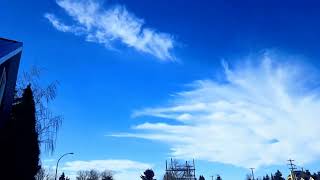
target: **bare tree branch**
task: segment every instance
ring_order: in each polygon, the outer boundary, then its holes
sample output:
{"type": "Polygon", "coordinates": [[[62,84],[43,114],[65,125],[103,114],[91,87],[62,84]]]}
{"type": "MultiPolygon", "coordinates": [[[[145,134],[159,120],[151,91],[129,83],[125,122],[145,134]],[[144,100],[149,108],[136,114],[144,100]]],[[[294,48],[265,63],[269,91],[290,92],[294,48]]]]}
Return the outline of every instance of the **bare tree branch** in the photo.
{"type": "Polygon", "coordinates": [[[47,85],[43,85],[43,83],[40,83],[41,74],[45,69],[34,66],[32,66],[29,72],[23,72],[21,76],[19,77],[16,89],[16,98],[21,97],[22,91],[28,84],[32,84],[31,85],[34,95],[34,99],[36,107],[37,129],[39,136],[39,141],[41,145],[43,145],[46,152],[52,153],[54,152],[57,135],[57,133],[62,123],[63,119],[61,115],[57,115],[52,112],[49,106],[52,101],[56,98],[57,94],[57,89],[59,84],[58,81],[53,81],[47,85]]]}

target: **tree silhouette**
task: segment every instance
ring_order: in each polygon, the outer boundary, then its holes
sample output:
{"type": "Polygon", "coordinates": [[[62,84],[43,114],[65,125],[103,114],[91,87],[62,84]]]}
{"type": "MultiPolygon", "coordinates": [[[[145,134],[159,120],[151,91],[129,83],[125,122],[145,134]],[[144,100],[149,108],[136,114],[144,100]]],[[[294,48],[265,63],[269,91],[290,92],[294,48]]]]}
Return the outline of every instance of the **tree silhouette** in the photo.
{"type": "Polygon", "coordinates": [[[111,171],[106,170],[102,172],[101,171],[100,177],[101,175],[101,180],[113,180],[113,176],[111,171]]]}
{"type": "Polygon", "coordinates": [[[312,177],[315,179],[313,180],[320,180],[320,172],[316,172],[318,173],[314,173],[312,177]]]}
{"type": "Polygon", "coordinates": [[[11,145],[13,145],[14,149],[13,155],[15,164],[14,167],[14,175],[17,177],[14,179],[24,179],[28,180],[35,179],[35,176],[40,168],[39,163],[39,157],[40,151],[39,147],[38,134],[36,131],[36,123],[35,104],[32,90],[30,84],[24,90],[21,98],[16,99],[12,111],[12,119],[11,119],[13,134],[11,145]]]}
{"type": "Polygon", "coordinates": [[[271,174],[271,180],[274,180],[274,177],[272,173],[271,174]]]}
{"type": "Polygon", "coordinates": [[[263,180],[270,180],[270,178],[268,174],[265,174],[267,175],[263,177],[263,180]]]}
{"type": "Polygon", "coordinates": [[[63,172],[59,178],[59,180],[66,180],[64,172],[63,172]]]}
{"type": "Polygon", "coordinates": [[[56,136],[58,130],[62,123],[62,115],[57,115],[52,112],[49,107],[50,102],[56,98],[57,92],[58,82],[54,81],[47,85],[46,86],[40,85],[40,79],[43,69],[36,66],[34,66],[27,72],[23,72],[19,79],[17,83],[16,90],[16,95],[19,99],[25,87],[29,84],[31,84],[34,97],[36,113],[36,129],[38,133],[39,139],[40,144],[45,146],[44,147],[45,152],[53,153],[55,148],[56,136]]]}
{"type": "Polygon", "coordinates": [[[199,177],[199,180],[205,180],[205,179],[201,174],[199,177]]]}
{"type": "Polygon", "coordinates": [[[87,180],[89,177],[89,171],[85,171],[81,170],[82,171],[78,171],[77,174],[76,180],[87,180]]]}
{"type": "Polygon", "coordinates": [[[144,180],[153,180],[154,174],[153,170],[149,169],[147,169],[144,173],[144,175],[141,175],[141,179],[144,180]]]}
{"type": "Polygon", "coordinates": [[[306,170],[305,173],[309,178],[311,175],[310,171],[308,170],[306,170]]]}
{"type": "Polygon", "coordinates": [[[59,180],[70,180],[70,178],[65,176],[64,171],[61,176],[60,175],[59,180]]]}
{"type": "Polygon", "coordinates": [[[219,175],[218,174],[216,180],[222,180],[221,176],[219,175]]]}
{"type": "MultiPolygon", "coordinates": [[[[33,180],[40,168],[39,164],[40,144],[44,144],[46,149],[53,153],[55,139],[57,131],[61,123],[61,116],[57,116],[52,114],[48,107],[48,103],[54,99],[56,95],[56,90],[57,84],[53,83],[43,89],[35,83],[27,80],[17,86],[13,104],[12,107],[10,120],[6,121],[0,129],[0,153],[1,165],[0,169],[1,179],[10,179],[33,180]],[[33,85],[32,87],[29,83],[33,85]]],[[[40,176],[35,177],[40,179],[40,176]]]]}
{"type": "Polygon", "coordinates": [[[285,180],[282,176],[282,174],[278,169],[273,178],[275,180],[285,180]]]}
{"type": "Polygon", "coordinates": [[[99,178],[99,174],[97,170],[93,169],[89,171],[89,175],[87,180],[98,180],[99,178]]]}
{"type": "Polygon", "coordinates": [[[39,170],[35,177],[35,180],[49,180],[50,179],[50,175],[48,171],[46,169],[42,168],[40,169],[39,170]]]}

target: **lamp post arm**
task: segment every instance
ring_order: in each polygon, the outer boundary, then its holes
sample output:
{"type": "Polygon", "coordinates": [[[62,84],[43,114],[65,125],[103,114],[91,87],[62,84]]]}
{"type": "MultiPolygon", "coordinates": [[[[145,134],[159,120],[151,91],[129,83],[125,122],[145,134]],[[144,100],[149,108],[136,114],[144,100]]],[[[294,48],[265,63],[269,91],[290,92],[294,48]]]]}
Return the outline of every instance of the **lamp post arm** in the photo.
{"type": "Polygon", "coordinates": [[[74,154],[72,153],[66,153],[62,155],[58,160],[56,166],[55,179],[56,180],[57,180],[57,176],[58,166],[61,159],[65,156],[70,154],[74,154]]]}

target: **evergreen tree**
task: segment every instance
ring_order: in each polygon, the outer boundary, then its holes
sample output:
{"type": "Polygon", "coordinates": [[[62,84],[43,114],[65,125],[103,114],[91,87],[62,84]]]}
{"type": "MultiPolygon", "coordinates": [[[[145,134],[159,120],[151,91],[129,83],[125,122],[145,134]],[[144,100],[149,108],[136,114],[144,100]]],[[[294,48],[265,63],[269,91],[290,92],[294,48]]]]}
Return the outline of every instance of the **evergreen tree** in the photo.
{"type": "Polygon", "coordinates": [[[305,173],[309,178],[311,175],[310,171],[308,170],[306,170],[305,173]]]}
{"type": "Polygon", "coordinates": [[[262,179],[265,180],[270,180],[270,178],[268,174],[267,173],[265,177],[264,175],[262,179]]]}
{"type": "Polygon", "coordinates": [[[64,172],[63,172],[59,178],[59,180],[66,180],[64,172]]]}
{"type": "Polygon", "coordinates": [[[268,174],[265,176],[265,180],[270,180],[270,178],[268,174]]]}
{"type": "Polygon", "coordinates": [[[314,172],[312,176],[311,177],[315,180],[319,180],[317,178],[317,174],[315,173],[314,172]]]}
{"type": "Polygon", "coordinates": [[[282,176],[282,174],[278,169],[274,176],[274,180],[285,180],[282,176]]]}
{"type": "Polygon", "coordinates": [[[35,179],[35,176],[40,168],[39,163],[39,157],[40,151],[39,147],[38,134],[36,130],[36,115],[35,104],[32,90],[30,84],[24,90],[21,98],[17,99],[13,107],[12,112],[12,119],[14,134],[14,139],[13,137],[15,151],[14,152],[15,164],[14,169],[15,173],[14,174],[16,178],[15,179],[27,180],[31,180],[35,179]]]}
{"type": "Polygon", "coordinates": [[[200,174],[199,180],[205,180],[205,178],[201,175],[200,174]]]}
{"type": "Polygon", "coordinates": [[[153,180],[154,174],[153,170],[149,169],[147,169],[144,173],[144,175],[141,175],[141,179],[144,180],[153,180]]]}
{"type": "Polygon", "coordinates": [[[6,121],[0,128],[0,160],[1,158],[0,169],[1,179],[5,180],[9,179],[32,180],[40,169],[39,160],[40,148],[39,150],[40,143],[44,144],[46,150],[54,151],[54,146],[56,133],[61,123],[62,118],[51,113],[47,103],[54,99],[56,94],[56,85],[53,84],[45,88],[39,88],[40,86],[35,85],[31,86],[36,89],[33,91],[30,84],[26,84],[30,82],[34,84],[31,79],[25,81],[16,87],[14,101],[11,112],[10,120],[6,121]]]}
{"type": "Polygon", "coordinates": [[[218,174],[216,180],[222,180],[221,176],[219,175],[218,174]]]}

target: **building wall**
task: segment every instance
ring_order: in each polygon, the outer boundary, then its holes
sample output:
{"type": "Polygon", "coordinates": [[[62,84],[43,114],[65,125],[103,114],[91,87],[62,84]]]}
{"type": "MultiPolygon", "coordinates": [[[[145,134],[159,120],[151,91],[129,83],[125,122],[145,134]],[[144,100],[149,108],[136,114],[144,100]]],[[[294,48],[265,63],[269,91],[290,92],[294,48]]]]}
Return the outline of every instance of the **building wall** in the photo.
{"type": "Polygon", "coordinates": [[[20,51],[19,53],[10,58],[1,64],[0,65],[0,79],[2,76],[4,71],[4,73],[6,82],[1,85],[4,89],[3,95],[0,103],[0,127],[3,125],[6,120],[8,120],[10,114],[14,96],[16,83],[18,70],[20,61],[21,53],[20,51]]]}

